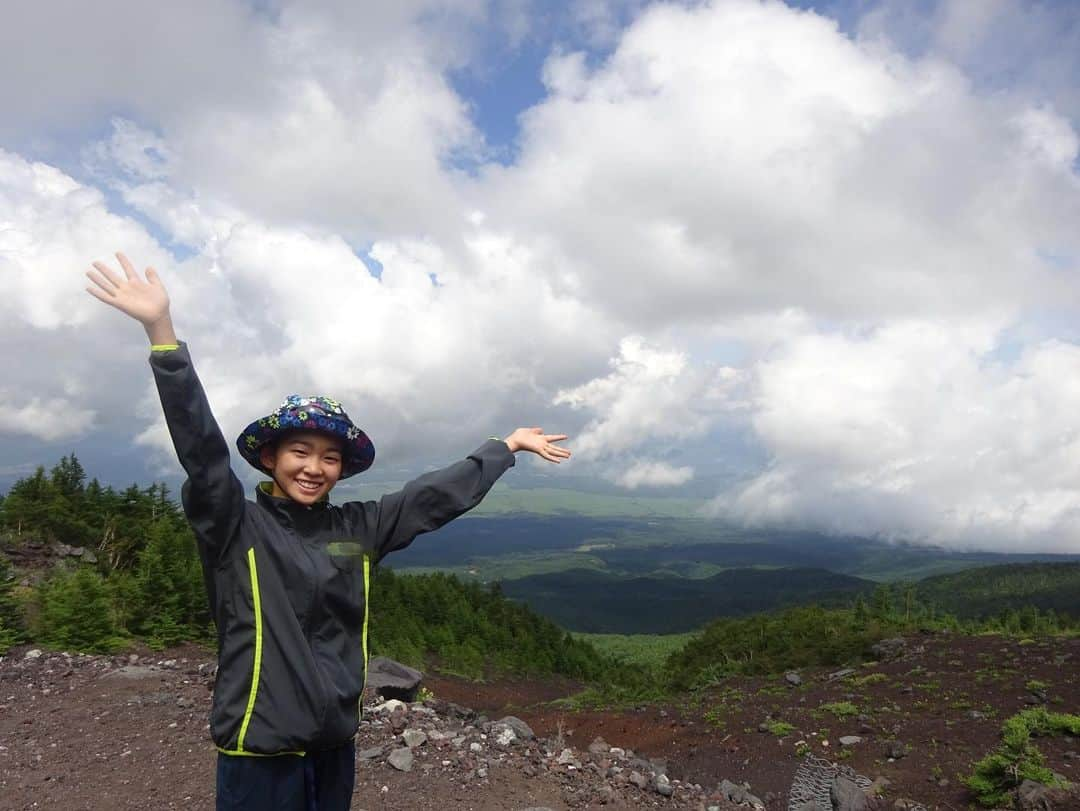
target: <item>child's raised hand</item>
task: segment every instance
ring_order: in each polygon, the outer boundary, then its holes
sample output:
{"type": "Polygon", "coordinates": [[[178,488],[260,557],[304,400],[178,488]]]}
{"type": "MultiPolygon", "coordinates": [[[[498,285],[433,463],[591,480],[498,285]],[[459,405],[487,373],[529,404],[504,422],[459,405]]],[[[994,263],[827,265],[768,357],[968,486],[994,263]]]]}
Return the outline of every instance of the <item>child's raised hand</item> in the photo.
{"type": "Polygon", "coordinates": [[[177,343],[171,322],[167,291],[153,268],[147,268],[144,281],[139,276],[130,260],[122,252],[116,254],[123,272],[123,277],[101,262],[92,262],[94,269],[85,275],[96,285],[85,288],[91,295],[123,312],[143,324],[152,343],[159,344],[177,343]]]}
{"type": "Polygon", "coordinates": [[[559,464],[560,460],[569,458],[571,454],[570,450],[551,443],[567,439],[567,435],[559,434],[551,435],[545,434],[540,427],[517,429],[504,440],[512,452],[523,450],[535,453],[547,460],[559,464]]]}

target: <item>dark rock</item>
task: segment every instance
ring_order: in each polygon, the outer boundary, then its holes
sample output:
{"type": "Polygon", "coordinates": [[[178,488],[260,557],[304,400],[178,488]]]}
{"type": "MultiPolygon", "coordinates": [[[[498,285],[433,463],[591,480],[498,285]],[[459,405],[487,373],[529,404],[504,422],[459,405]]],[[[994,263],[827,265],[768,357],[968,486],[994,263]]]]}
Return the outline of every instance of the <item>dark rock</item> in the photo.
{"type": "Polygon", "coordinates": [[[746,790],[743,786],[735,784],[725,778],[718,787],[716,791],[729,801],[736,803],[741,803],[745,802],[747,794],[746,790]]]}
{"type": "Polygon", "coordinates": [[[908,749],[901,741],[893,741],[886,744],[884,751],[884,753],[887,758],[898,759],[905,757],[908,753],[908,749]]]}
{"type": "Polygon", "coordinates": [[[493,730],[500,725],[503,725],[510,728],[518,739],[525,740],[531,740],[535,738],[535,734],[528,724],[515,716],[506,716],[497,721],[493,726],[493,730]]]}
{"type": "Polygon", "coordinates": [[[834,780],[830,789],[830,794],[834,811],[864,811],[867,807],[867,799],[865,794],[854,781],[842,775],[838,775],[834,780]]]}
{"type": "Polygon", "coordinates": [[[414,702],[423,677],[423,673],[386,657],[376,656],[371,658],[368,665],[366,685],[376,693],[388,699],[392,698],[408,702],[414,702]]]}
{"type": "Polygon", "coordinates": [[[471,709],[452,702],[440,699],[434,699],[424,703],[440,716],[450,720],[457,720],[469,722],[476,718],[476,712],[471,709]]]}
{"type": "Polygon", "coordinates": [[[898,637],[896,638],[885,639],[876,643],[871,647],[871,651],[874,657],[879,660],[887,661],[898,657],[904,653],[906,648],[907,642],[902,638],[898,637]]]}
{"type": "Polygon", "coordinates": [[[1052,805],[1051,791],[1050,787],[1029,779],[1023,781],[1017,790],[1017,803],[1021,811],[1051,811],[1058,806],[1052,805]]]}

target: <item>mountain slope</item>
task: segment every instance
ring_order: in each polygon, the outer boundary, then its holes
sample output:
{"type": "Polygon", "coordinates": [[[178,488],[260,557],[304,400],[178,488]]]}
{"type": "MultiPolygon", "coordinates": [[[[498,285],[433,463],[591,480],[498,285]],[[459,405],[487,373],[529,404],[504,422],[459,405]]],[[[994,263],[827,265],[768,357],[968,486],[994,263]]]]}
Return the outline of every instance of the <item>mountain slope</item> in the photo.
{"type": "Polygon", "coordinates": [[[731,569],[706,578],[621,577],[591,570],[575,570],[502,581],[501,587],[505,595],[525,602],[534,610],[570,630],[597,633],[673,633],[692,630],[719,616],[737,616],[787,606],[812,602],[824,605],[842,604],[873,589],[874,583],[858,578],[814,568],[788,568],[784,569],[731,569]]]}

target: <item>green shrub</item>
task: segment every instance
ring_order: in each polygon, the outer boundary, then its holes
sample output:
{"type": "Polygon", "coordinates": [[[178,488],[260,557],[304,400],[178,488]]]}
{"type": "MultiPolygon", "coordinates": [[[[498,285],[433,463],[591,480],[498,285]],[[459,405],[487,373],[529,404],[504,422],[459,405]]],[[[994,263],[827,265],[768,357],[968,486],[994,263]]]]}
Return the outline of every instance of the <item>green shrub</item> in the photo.
{"type": "Polygon", "coordinates": [[[38,608],[35,638],[49,647],[72,651],[106,653],[121,649],[126,643],[118,634],[107,590],[102,577],[83,565],[73,571],[61,572],[39,584],[36,594],[38,608]]]}
{"type": "Polygon", "coordinates": [[[1006,720],[1002,727],[1002,741],[997,750],[976,763],[972,774],[962,781],[975,795],[977,802],[986,807],[995,807],[1008,804],[1010,795],[1024,780],[1031,780],[1050,786],[1060,785],[1049,768],[1045,767],[1045,757],[1031,741],[1032,736],[1057,734],[1080,735],[1080,715],[1052,713],[1042,707],[1037,707],[1022,712],[1006,720]]]}

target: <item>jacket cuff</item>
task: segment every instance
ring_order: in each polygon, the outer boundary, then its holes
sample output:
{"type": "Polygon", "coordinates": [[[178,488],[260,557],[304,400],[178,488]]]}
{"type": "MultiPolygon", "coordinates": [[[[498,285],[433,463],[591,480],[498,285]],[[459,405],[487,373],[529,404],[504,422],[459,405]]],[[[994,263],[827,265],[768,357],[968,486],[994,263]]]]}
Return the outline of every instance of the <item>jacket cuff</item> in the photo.
{"type": "Polygon", "coordinates": [[[468,456],[477,460],[504,464],[504,470],[515,465],[516,459],[504,440],[497,438],[491,438],[468,456]]]}

